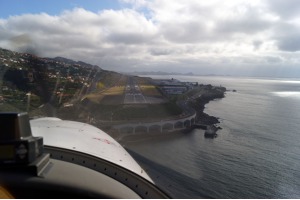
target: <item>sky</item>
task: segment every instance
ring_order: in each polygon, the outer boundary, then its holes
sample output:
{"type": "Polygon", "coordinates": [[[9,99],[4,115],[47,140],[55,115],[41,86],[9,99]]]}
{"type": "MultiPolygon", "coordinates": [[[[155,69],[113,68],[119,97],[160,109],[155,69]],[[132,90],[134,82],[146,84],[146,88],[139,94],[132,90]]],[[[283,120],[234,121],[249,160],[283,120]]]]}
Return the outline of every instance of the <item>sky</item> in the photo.
{"type": "Polygon", "coordinates": [[[184,73],[245,76],[300,77],[300,5],[298,0],[190,0],[61,0],[57,1],[49,0],[0,0],[0,47],[14,51],[31,53],[43,57],[53,57],[60,56],[97,65],[104,69],[121,72],[148,71],[158,71],[184,73]]]}

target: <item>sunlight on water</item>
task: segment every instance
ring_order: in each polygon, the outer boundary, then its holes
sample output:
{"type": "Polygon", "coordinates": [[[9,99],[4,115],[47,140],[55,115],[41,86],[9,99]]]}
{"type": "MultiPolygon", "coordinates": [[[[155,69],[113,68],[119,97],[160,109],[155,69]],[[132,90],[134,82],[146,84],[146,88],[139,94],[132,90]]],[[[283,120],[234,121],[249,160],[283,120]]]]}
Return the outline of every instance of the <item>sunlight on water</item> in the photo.
{"type": "Polygon", "coordinates": [[[298,91],[285,91],[283,92],[272,92],[272,94],[273,94],[280,97],[289,97],[300,98],[300,92],[298,91]]]}
{"type": "Polygon", "coordinates": [[[300,84],[300,81],[292,80],[289,81],[285,80],[284,81],[280,81],[280,82],[285,83],[300,84]]]}

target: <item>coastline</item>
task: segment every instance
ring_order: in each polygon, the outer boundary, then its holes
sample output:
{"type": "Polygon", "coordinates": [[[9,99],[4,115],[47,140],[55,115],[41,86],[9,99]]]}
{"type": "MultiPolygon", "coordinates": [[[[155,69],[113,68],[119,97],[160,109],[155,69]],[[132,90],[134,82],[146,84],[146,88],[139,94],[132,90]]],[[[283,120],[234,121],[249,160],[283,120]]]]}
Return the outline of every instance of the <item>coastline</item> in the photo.
{"type": "MultiPolygon", "coordinates": [[[[216,88],[209,90],[204,93],[200,94],[202,95],[197,94],[198,97],[193,99],[188,102],[189,106],[195,110],[196,112],[196,117],[195,122],[197,123],[215,127],[216,131],[221,128],[219,127],[217,128],[216,124],[220,123],[219,119],[215,116],[211,116],[204,112],[205,106],[207,104],[211,101],[218,99],[224,98],[225,96],[226,88],[216,87],[216,88]]],[[[121,143],[125,146],[139,142],[150,141],[155,139],[155,140],[159,139],[160,140],[166,140],[172,138],[177,138],[182,137],[186,134],[190,133],[193,129],[191,126],[190,128],[186,128],[184,129],[167,132],[158,133],[158,132],[143,133],[137,134],[123,135],[119,135],[118,140],[121,143]]],[[[203,135],[205,131],[203,129],[203,135]]]]}
{"type": "Polygon", "coordinates": [[[189,103],[189,104],[196,112],[196,118],[195,122],[198,123],[206,125],[214,125],[220,123],[219,119],[217,117],[208,115],[208,114],[204,112],[205,106],[207,104],[211,101],[218,99],[221,99],[225,97],[226,88],[224,87],[217,87],[217,88],[210,90],[203,94],[199,95],[199,97],[189,103]]]}

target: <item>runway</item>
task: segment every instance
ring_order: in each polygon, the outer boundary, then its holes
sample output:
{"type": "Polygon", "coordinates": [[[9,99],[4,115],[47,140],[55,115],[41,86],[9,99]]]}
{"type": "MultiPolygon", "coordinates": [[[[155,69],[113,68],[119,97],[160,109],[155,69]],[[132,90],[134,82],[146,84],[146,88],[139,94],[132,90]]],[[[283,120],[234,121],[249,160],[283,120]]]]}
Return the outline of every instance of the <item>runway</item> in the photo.
{"type": "Polygon", "coordinates": [[[139,86],[133,78],[130,78],[126,87],[125,91],[124,104],[147,104],[148,102],[145,97],[142,93],[139,87],[139,86]]]}

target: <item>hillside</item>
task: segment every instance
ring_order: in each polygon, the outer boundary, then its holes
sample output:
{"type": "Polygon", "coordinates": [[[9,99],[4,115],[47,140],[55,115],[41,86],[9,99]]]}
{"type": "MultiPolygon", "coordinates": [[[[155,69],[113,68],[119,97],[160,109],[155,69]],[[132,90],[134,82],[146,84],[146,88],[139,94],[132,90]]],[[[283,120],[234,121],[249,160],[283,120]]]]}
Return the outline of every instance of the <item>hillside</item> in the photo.
{"type": "Polygon", "coordinates": [[[92,65],[79,61],[75,61],[61,57],[51,58],[42,58],[26,53],[18,53],[0,48],[0,78],[1,76],[0,85],[1,90],[0,97],[0,111],[28,111],[31,116],[55,116],[59,108],[70,106],[77,103],[85,95],[95,90],[102,90],[114,86],[124,75],[115,72],[103,70],[98,66],[92,65]]]}

